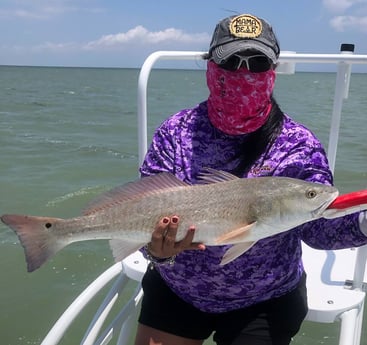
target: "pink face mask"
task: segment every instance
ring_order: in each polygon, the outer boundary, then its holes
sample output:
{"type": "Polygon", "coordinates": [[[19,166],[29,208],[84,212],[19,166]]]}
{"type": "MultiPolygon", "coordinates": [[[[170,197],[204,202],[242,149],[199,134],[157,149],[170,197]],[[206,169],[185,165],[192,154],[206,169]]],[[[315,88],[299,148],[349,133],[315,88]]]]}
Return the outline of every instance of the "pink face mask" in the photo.
{"type": "Polygon", "coordinates": [[[232,135],[238,135],[250,133],[255,131],[265,124],[271,109],[271,95],[273,91],[275,80],[275,71],[272,69],[266,72],[256,73],[249,72],[246,68],[241,68],[235,71],[229,71],[221,68],[213,62],[209,60],[206,73],[207,83],[210,93],[208,100],[208,115],[211,122],[215,127],[227,134],[232,135]]]}

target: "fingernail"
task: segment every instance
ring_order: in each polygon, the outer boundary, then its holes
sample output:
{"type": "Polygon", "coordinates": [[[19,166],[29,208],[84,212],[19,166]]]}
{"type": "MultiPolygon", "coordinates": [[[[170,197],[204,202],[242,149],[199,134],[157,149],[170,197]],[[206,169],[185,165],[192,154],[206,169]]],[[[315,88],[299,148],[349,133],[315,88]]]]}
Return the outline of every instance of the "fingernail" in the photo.
{"type": "Polygon", "coordinates": [[[177,223],[178,222],[178,218],[179,217],[176,216],[172,217],[171,221],[172,219],[172,223],[177,223]]]}
{"type": "Polygon", "coordinates": [[[169,219],[165,217],[164,219],[163,217],[163,222],[164,224],[168,224],[169,223],[169,219]]]}
{"type": "Polygon", "coordinates": [[[192,225],[189,229],[190,232],[194,232],[195,231],[195,227],[193,226],[192,225]]]}
{"type": "Polygon", "coordinates": [[[206,248],[204,244],[200,244],[199,246],[198,244],[198,248],[201,250],[205,250],[206,248]]]}

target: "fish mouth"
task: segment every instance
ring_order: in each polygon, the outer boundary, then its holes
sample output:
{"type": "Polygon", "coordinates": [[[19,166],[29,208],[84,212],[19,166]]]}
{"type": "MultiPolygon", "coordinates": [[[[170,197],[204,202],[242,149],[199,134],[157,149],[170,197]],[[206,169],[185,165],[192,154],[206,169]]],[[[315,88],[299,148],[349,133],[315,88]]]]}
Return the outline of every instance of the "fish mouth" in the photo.
{"type": "Polygon", "coordinates": [[[327,201],[326,201],[318,207],[318,208],[311,212],[311,214],[314,218],[318,218],[322,217],[323,212],[327,209],[327,208],[335,199],[338,195],[340,193],[336,192],[333,198],[327,201]]]}

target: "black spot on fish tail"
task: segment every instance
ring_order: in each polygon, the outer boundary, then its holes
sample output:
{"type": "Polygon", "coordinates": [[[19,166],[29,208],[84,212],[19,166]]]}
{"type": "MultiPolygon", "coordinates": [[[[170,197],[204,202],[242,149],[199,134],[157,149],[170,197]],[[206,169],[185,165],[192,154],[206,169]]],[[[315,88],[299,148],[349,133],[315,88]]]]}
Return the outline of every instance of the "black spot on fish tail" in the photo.
{"type": "Polygon", "coordinates": [[[64,246],[57,243],[57,240],[49,230],[55,222],[59,221],[62,219],[52,218],[36,217],[21,215],[1,215],[1,221],[15,231],[24,249],[27,265],[28,272],[31,272],[39,268],[43,264],[59,250],[64,246]]]}

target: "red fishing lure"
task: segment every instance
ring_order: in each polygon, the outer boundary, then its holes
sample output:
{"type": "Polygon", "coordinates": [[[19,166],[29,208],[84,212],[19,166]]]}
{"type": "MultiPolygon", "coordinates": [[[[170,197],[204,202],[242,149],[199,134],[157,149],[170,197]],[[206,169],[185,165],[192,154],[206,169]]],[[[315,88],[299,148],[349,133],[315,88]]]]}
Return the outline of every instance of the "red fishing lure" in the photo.
{"type": "Polygon", "coordinates": [[[367,204],[367,190],[360,190],[362,191],[357,191],[338,196],[328,207],[327,209],[344,209],[352,207],[359,205],[367,204]]]}

